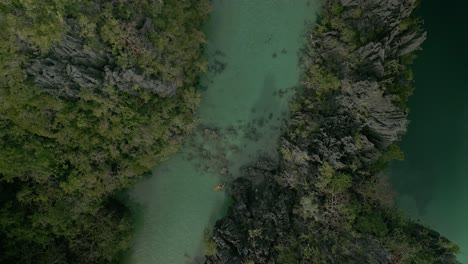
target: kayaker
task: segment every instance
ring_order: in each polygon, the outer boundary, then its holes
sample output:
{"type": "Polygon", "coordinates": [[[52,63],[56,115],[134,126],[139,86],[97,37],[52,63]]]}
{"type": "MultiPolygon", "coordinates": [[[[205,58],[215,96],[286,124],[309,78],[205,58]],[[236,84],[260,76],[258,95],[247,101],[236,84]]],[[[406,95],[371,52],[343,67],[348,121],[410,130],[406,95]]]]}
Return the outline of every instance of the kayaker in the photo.
{"type": "Polygon", "coordinates": [[[219,185],[214,188],[213,189],[213,190],[218,191],[223,189],[225,185],[224,184],[220,184],[222,185],[219,185]]]}

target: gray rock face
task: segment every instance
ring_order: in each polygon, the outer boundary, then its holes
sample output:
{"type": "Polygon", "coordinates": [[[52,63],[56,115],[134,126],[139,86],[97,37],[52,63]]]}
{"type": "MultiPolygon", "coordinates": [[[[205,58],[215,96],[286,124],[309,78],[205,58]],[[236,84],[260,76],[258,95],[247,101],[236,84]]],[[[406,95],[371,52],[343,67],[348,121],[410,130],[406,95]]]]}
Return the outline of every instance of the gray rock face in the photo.
{"type": "Polygon", "coordinates": [[[51,48],[49,54],[44,58],[35,58],[26,69],[27,74],[32,78],[37,85],[53,96],[69,98],[77,98],[81,89],[91,90],[99,95],[102,85],[113,85],[122,91],[133,95],[137,95],[139,90],[147,90],[152,92],[161,96],[174,96],[177,87],[176,84],[166,83],[154,77],[138,73],[138,69],[123,69],[115,65],[112,55],[108,54],[99,54],[89,49],[85,48],[80,39],[71,35],[67,35],[60,43],[51,48]]]}
{"type": "Polygon", "coordinates": [[[365,62],[364,69],[367,69],[366,75],[373,75],[379,78],[383,78],[385,69],[383,65],[385,58],[385,51],[381,43],[372,42],[362,47],[357,50],[357,54],[359,55],[360,60],[365,62]]]}
{"type": "MultiPolygon", "coordinates": [[[[358,20],[353,21],[353,27],[358,29],[362,32],[366,31],[377,32],[381,29],[392,28],[398,25],[401,21],[403,19],[410,16],[413,9],[415,0],[340,0],[341,4],[346,7],[350,7],[353,11],[358,8],[362,11],[362,17],[358,20]]],[[[352,13],[343,15],[352,18],[352,13]]]]}
{"type": "Polygon", "coordinates": [[[177,88],[175,84],[164,84],[161,80],[148,78],[141,74],[137,74],[134,70],[130,69],[115,68],[113,71],[109,67],[105,67],[105,79],[108,83],[117,87],[121,90],[131,94],[136,94],[138,89],[147,90],[160,95],[161,96],[171,96],[175,95],[176,88],[177,88]]]}
{"type": "Polygon", "coordinates": [[[50,55],[45,58],[34,59],[26,71],[33,79],[38,86],[43,88],[47,92],[55,96],[60,96],[72,98],[78,97],[80,88],[93,89],[103,85],[103,79],[102,70],[105,65],[109,64],[109,58],[105,55],[99,55],[92,51],[85,50],[79,39],[67,35],[60,45],[55,46],[51,48],[50,55]]]}
{"type": "Polygon", "coordinates": [[[384,39],[379,39],[379,43],[370,43],[366,46],[361,48],[364,56],[373,54],[378,55],[371,60],[373,63],[371,68],[378,73],[377,76],[381,76],[381,71],[382,67],[376,63],[376,58],[381,59],[383,54],[388,57],[397,57],[405,55],[414,51],[423,43],[427,36],[425,32],[406,32],[400,25],[404,20],[409,18],[413,11],[415,0],[341,0],[342,5],[346,7],[352,7],[352,10],[359,8],[362,12],[362,16],[356,19],[353,12],[351,11],[342,15],[347,24],[358,30],[361,36],[384,35],[384,39]],[[382,47],[386,52],[382,53],[382,47]]]}
{"type": "Polygon", "coordinates": [[[372,142],[376,146],[382,149],[399,140],[401,136],[405,133],[408,122],[406,118],[406,113],[394,105],[391,100],[390,96],[383,96],[381,91],[377,82],[362,81],[353,84],[343,83],[342,89],[342,93],[336,97],[336,101],[346,109],[346,112],[352,113],[357,120],[360,119],[364,120],[363,132],[372,142]]]}
{"type": "Polygon", "coordinates": [[[426,39],[427,37],[427,33],[425,32],[412,32],[408,34],[401,38],[400,46],[401,48],[399,52],[399,56],[402,56],[417,50],[426,39]]]}

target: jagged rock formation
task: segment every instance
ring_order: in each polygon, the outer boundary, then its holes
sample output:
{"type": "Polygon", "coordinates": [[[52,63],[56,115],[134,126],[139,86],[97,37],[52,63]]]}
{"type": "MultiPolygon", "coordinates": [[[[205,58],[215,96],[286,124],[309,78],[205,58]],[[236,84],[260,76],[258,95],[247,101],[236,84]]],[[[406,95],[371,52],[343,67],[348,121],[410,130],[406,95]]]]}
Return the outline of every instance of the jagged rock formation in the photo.
{"type": "Polygon", "coordinates": [[[423,43],[426,38],[426,32],[421,31],[404,33],[401,26],[403,22],[411,16],[416,0],[407,0],[403,1],[399,0],[341,0],[340,2],[344,7],[348,8],[348,13],[341,15],[349,25],[360,33],[366,33],[370,32],[381,33],[383,29],[386,37],[382,39],[383,48],[388,55],[392,56],[399,55],[401,56],[412,52],[418,48],[423,43]],[[356,10],[363,13],[360,19],[354,19],[356,10]]]}
{"type": "Polygon", "coordinates": [[[367,139],[371,139],[372,143],[382,149],[387,147],[398,140],[400,136],[406,132],[407,122],[406,117],[406,113],[400,109],[396,108],[392,102],[390,96],[382,96],[382,92],[377,82],[363,81],[354,83],[344,82],[342,84],[341,93],[334,98],[344,112],[353,114],[353,120],[358,120],[363,123],[357,124],[362,127],[361,131],[364,131],[364,135],[367,139]]]}
{"type": "Polygon", "coordinates": [[[93,89],[102,85],[104,77],[102,71],[106,65],[110,65],[110,57],[106,54],[98,54],[91,50],[85,50],[80,40],[70,35],[65,37],[61,43],[51,48],[50,54],[47,57],[34,59],[26,71],[33,79],[37,85],[41,87],[47,92],[53,95],[74,98],[78,97],[80,88],[93,89]]]}
{"type": "MultiPolygon", "coordinates": [[[[58,97],[75,98],[79,98],[79,91],[82,89],[94,90],[95,93],[100,93],[100,89],[105,85],[113,85],[122,91],[133,95],[137,95],[139,89],[150,91],[161,96],[174,96],[177,88],[176,83],[164,82],[157,77],[142,73],[141,69],[135,68],[122,68],[117,65],[115,56],[105,49],[98,53],[83,44],[83,40],[77,36],[78,32],[71,31],[64,37],[62,41],[55,43],[46,56],[36,58],[31,60],[30,64],[26,69],[27,74],[33,79],[36,84],[50,94],[58,97]]],[[[142,38],[146,48],[150,49],[155,55],[157,53],[147,39],[146,33],[147,29],[152,25],[151,19],[147,18],[143,26],[140,30],[139,36],[132,36],[135,38],[142,38]]],[[[76,22],[69,20],[72,25],[76,22]]],[[[72,26],[71,29],[76,29],[76,26],[72,26]]]]}
{"type": "Polygon", "coordinates": [[[231,190],[234,202],[227,216],[216,223],[212,238],[217,245],[217,255],[207,256],[206,263],[381,263],[457,263],[453,254],[457,248],[437,233],[410,221],[384,204],[388,202],[378,174],[388,160],[397,156],[396,143],[405,132],[408,121],[404,104],[412,88],[408,58],[419,46],[427,35],[419,27],[420,21],[412,15],[415,0],[327,0],[320,23],[312,32],[303,56],[305,89],[295,100],[296,107],[282,139],[279,165],[263,161],[261,165],[246,169],[245,175],[232,183],[231,190]]]}

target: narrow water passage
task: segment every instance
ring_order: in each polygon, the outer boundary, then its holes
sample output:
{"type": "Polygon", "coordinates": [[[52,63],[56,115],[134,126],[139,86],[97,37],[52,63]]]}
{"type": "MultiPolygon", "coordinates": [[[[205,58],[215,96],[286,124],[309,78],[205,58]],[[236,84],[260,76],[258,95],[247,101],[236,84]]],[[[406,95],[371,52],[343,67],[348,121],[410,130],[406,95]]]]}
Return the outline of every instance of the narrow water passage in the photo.
{"type": "Polygon", "coordinates": [[[240,168],[255,160],[260,155],[274,155],[280,131],[288,112],[288,101],[299,81],[298,52],[304,42],[307,21],[315,21],[315,14],[319,8],[319,0],[213,0],[214,9],[206,29],[207,37],[207,55],[209,59],[209,72],[202,78],[203,98],[199,112],[200,126],[179,153],[153,170],[153,176],[137,185],[130,193],[132,200],[141,205],[138,209],[141,218],[132,250],[128,262],[141,264],[192,263],[202,254],[202,242],[204,230],[223,214],[229,201],[224,191],[213,191],[213,187],[238,176],[240,168]]]}

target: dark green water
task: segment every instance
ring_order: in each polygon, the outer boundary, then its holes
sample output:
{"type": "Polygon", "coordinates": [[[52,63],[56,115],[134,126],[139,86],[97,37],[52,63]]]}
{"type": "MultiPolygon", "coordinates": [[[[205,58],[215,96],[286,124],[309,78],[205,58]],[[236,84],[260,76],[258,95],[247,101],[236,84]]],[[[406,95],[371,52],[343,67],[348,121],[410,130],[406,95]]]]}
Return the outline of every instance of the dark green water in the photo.
{"type": "Polygon", "coordinates": [[[397,162],[391,170],[393,181],[400,195],[399,206],[416,219],[438,231],[460,245],[462,252],[459,258],[462,263],[468,263],[468,50],[468,23],[465,18],[468,7],[468,1],[457,1],[443,2],[435,0],[423,0],[420,11],[425,21],[425,27],[429,34],[415,65],[416,93],[410,101],[410,124],[408,133],[403,140],[402,147],[406,157],[404,162],[397,162]]]}

